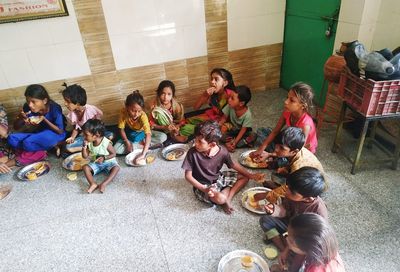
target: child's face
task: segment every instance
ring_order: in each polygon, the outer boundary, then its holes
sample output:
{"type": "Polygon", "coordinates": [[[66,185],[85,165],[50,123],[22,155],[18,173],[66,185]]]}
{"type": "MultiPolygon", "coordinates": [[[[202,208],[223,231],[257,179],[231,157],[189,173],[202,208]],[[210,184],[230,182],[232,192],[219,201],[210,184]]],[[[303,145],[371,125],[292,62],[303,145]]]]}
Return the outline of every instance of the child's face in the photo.
{"type": "Polygon", "coordinates": [[[97,135],[93,134],[90,132],[85,130],[84,132],[83,130],[83,136],[85,141],[90,142],[94,142],[98,137],[97,135]]]}
{"type": "Polygon", "coordinates": [[[228,103],[231,108],[235,108],[240,107],[244,105],[244,104],[245,103],[240,101],[237,93],[236,92],[232,92],[229,97],[228,99],[228,103]]]}
{"type": "Polygon", "coordinates": [[[285,157],[289,158],[294,156],[295,154],[296,156],[296,151],[291,150],[288,146],[283,145],[279,144],[275,144],[275,148],[274,150],[275,156],[280,157],[278,158],[285,157]]]}
{"type": "Polygon", "coordinates": [[[40,99],[29,97],[30,96],[26,97],[26,100],[31,112],[37,113],[42,111],[46,109],[47,107],[47,102],[48,102],[47,98],[43,99],[40,99]]]}
{"type": "Polygon", "coordinates": [[[212,73],[210,79],[210,85],[211,87],[215,87],[218,93],[224,90],[224,89],[226,85],[227,87],[228,81],[224,79],[218,74],[216,73],[212,73]]]}
{"type": "Polygon", "coordinates": [[[286,240],[289,248],[291,250],[295,253],[301,255],[306,255],[306,253],[299,248],[298,247],[295,242],[293,236],[293,231],[290,225],[288,228],[288,235],[286,240]]]}
{"type": "Polygon", "coordinates": [[[64,98],[64,103],[66,107],[69,111],[73,111],[77,109],[79,105],[77,104],[72,103],[70,99],[68,98],[64,98]]]}
{"type": "Polygon", "coordinates": [[[296,93],[292,90],[291,89],[288,93],[287,99],[285,100],[284,105],[284,109],[290,112],[299,112],[304,110],[304,106],[301,102],[301,100],[297,97],[296,93]]]}
{"type": "Polygon", "coordinates": [[[296,193],[290,190],[290,189],[289,187],[285,194],[285,198],[286,198],[292,201],[296,202],[300,202],[306,200],[303,196],[304,195],[302,195],[298,193],[296,193]]]}
{"type": "Polygon", "coordinates": [[[202,136],[198,136],[195,138],[195,142],[194,142],[196,150],[199,152],[207,152],[216,144],[212,143],[208,143],[202,136]]]}
{"type": "Polygon", "coordinates": [[[141,106],[136,103],[134,103],[126,108],[128,113],[129,117],[135,120],[141,116],[142,112],[143,111],[141,106]]]}
{"type": "Polygon", "coordinates": [[[163,105],[165,105],[169,104],[172,100],[173,96],[173,92],[171,88],[169,87],[165,87],[162,91],[160,96],[160,100],[163,105]]]}

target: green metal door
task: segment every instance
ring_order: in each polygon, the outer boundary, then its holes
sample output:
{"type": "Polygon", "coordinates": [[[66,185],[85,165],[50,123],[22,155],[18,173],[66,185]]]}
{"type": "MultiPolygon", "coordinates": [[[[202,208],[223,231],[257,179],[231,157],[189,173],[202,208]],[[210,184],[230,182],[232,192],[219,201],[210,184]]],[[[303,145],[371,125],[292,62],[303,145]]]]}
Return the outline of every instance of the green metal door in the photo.
{"type": "Polygon", "coordinates": [[[286,6],[285,25],[283,51],[283,56],[281,72],[281,88],[289,89],[292,84],[298,81],[302,81],[309,84],[313,87],[315,94],[315,99],[318,104],[322,105],[325,100],[325,90],[322,90],[324,77],[323,68],[325,61],[332,55],[340,5],[340,0],[286,0],[286,6]]]}

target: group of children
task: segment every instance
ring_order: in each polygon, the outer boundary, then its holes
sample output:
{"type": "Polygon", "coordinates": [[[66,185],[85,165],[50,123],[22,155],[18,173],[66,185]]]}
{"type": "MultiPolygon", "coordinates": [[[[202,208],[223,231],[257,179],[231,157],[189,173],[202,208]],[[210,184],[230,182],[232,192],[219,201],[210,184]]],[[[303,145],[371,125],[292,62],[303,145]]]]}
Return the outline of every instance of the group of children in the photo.
{"type": "Polygon", "coordinates": [[[258,149],[250,154],[253,161],[258,162],[267,161],[277,173],[285,177],[284,185],[279,186],[271,181],[267,181],[264,174],[250,172],[232,159],[230,153],[238,147],[253,146],[256,137],[252,129],[252,114],[247,105],[251,98],[250,89],[246,86],[235,86],[231,73],[224,68],[215,68],[210,75],[210,86],[195,103],[193,113],[185,119],[183,106],[176,100],[174,83],[166,79],[159,84],[156,99],[151,102],[150,113],[146,114],[143,96],[137,90],[128,95],[118,121],[118,135],[108,132],[101,121],[102,113],[97,107],[86,103],[87,99],[85,90],[79,85],[66,86],[62,93],[68,112],[67,116],[73,126],[72,134],[67,138],[66,123],[60,106],[50,98],[42,85],[29,85],[25,92],[26,102],[13,125],[16,132],[8,134],[8,123],[0,118],[0,136],[7,141],[15,155],[2,160],[3,150],[0,156],[0,172],[7,173],[13,165],[25,165],[45,158],[48,150],[64,142],[66,150],[73,152],[82,152],[82,157],[90,159],[90,163],[82,168],[89,183],[88,194],[97,189],[102,193],[120,169],[115,155],[131,153],[137,143],[141,143],[141,152],[135,159],[135,164],[144,159],[149,149],[159,147],[166,142],[186,142],[194,137],[194,145],[188,151],[182,165],[186,179],[193,187],[193,192],[198,199],[211,205],[221,205],[227,214],[233,213],[232,197],[252,179],[272,189],[269,193],[254,194],[254,201],[267,199],[269,203],[264,208],[267,214],[261,217],[260,224],[267,241],[274,243],[281,253],[279,259],[282,269],[289,263],[289,271],[345,271],[338,252],[336,236],[327,222],[327,209],[320,195],[328,189],[322,166],[314,154],[317,147],[317,137],[314,124],[309,112],[313,95],[311,87],[304,83],[298,83],[291,87],[284,103],[284,111],[276,126],[264,140],[258,149]],[[98,185],[93,176],[103,171],[109,172],[104,181],[98,185]],[[206,110],[199,109],[205,104],[211,105],[206,110]],[[233,170],[221,171],[224,165],[233,170]],[[28,129],[20,132],[21,127],[28,129]],[[279,197],[283,203],[278,204],[279,197]]]}

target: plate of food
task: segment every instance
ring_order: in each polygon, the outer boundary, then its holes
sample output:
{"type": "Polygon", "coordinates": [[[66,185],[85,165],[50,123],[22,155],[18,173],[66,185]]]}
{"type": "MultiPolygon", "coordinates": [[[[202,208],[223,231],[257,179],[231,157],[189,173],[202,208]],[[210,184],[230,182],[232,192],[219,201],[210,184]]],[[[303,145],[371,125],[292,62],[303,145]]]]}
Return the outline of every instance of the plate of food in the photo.
{"type": "Polygon", "coordinates": [[[254,195],[258,193],[267,193],[272,190],[268,189],[270,188],[260,187],[254,187],[248,189],[242,193],[242,206],[246,209],[254,213],[259,214],[267,214],[264,208],[264,205],[268,204],[269,202],[264,199],[257,201],[254,200],[254,195]]]}
{"type": "Polygon", "coordinates": [[[41,121],[42,123],[43,117],[44,116],[31,116],[29,117],[28,118],[30,123],[32,124],[36,124],[36,125],[40,123],[41,121]]]}
{"type": "Polygon", "coordinates": [[[236,250],[227,254],[223,257],[221,259],[218,266],[218,272],[244,272],[248,271],[257,272],[268,272],[270,271],[267,263],[262,257],[255,253],[251,251],[245,250],[236,250]]]}
{"type": "Polygon", "coordinates": [[[26,181],[33,181],[46,174],[50,171],[50,163],[46,161],[41,161],[28,165],[24,167],[17,173],[17,177],[21,180],[26,181]]]}
{"type": "Polygon", "coordinates": [[[77,152],[77,153],[72,154],[65,159],[64,160],[62,164],[63,167],[68,170],[74,171],[78,171],[82,170],[82,167],[90,162],[90,159],[86,158],[86,159],[82,157],[82,153],[81,152],[77,152]]]}
{"type": "Polygon", "coordinates": [[[143,149],[136,149],[130,153],[126,155],[125,159],[125,163],[130,166],[136,166],[134,167],[144,166],[148,165],[152,163],[156,160],[156,154],[149,152],[146,154],[145,159],[143,159],[139,161],[136,163],[134,162],[137,157],[142,153],[143,149]]]}
{"type": "Polygon", "coordinates": [[[264,161],[262,162],[256,162],[250,157],[250,153],[255,151],[257,150],[251,150],[244,152],[240,155],[239,159],[239,163],[244,166],[249,168],[258,169],[264,169],[268,167],[268,163],[264,161]]]}
{"type": "Polygon", "coordinates": [[[169,161],[183,160],[189,148],[188,145],[184,144],[173,144],[164,148],[161,152],[163,158],[169,161]]]}

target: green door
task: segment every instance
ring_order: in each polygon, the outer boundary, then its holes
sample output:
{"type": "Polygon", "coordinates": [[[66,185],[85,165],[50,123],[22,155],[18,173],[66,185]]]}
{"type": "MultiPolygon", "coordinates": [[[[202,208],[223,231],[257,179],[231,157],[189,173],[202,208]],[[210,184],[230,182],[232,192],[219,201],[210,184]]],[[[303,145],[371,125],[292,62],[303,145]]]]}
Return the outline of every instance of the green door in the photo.
{"type": "Polygon", "coordinates": [[[340,0],[286,0],[286,6],[285,25],[283,51],[283,56],[281,72],[281,87],[288,90],[292,84],[298,81],[302,81],[309,84],[313,87],[315,94],[315,99],[318,104],[322,105],[325,100],[325,90],[322,90],[324,77],[323,66],[328,57],[332,55],[340,5],[340,0]]]}

